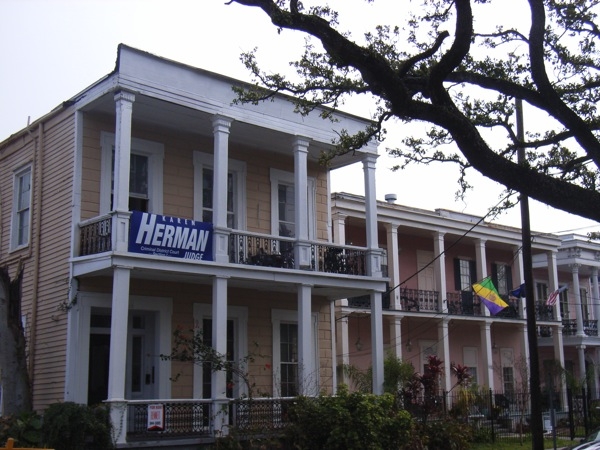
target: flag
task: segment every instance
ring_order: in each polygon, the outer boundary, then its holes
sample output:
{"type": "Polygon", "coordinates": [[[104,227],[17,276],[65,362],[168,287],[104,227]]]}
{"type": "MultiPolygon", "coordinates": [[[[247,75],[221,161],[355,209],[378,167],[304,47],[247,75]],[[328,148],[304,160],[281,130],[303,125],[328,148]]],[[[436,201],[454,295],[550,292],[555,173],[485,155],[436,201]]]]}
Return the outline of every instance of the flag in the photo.
{"type": "Polygon", "coordinates": [[[546,305],[550,306],[554,306],[560,293],[566,290],[567,290],[568,286],[566,285],[562,285],[564,286],[560,287],[553,292],[551,293],[546,302],[546,305]]]}
{"type": "Polygon", "coordinates": [[[508,306],[508,304],[502,300],[489,276],[481,281],[472,285],[473,289],[488,309],[492,315],[495,315],[508,306]]]}
{"type": "Polygon", "coordinates": [[[525,293],[525,284],[523,283],[517,288],[509,292],[509,295],[513,297],[519,298],[523,298],[526,296],[525,293]]]}

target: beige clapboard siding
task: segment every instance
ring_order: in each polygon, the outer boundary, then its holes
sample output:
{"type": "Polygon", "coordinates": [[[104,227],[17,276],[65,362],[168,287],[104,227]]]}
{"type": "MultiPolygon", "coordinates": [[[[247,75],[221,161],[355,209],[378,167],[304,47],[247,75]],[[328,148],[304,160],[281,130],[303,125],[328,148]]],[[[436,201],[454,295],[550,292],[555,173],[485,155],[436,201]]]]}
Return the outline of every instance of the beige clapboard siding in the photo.
{"type": "Polygon", "coordinates": [[[43,174],[40,245],[40,269],[38,285],[38,317],[33,371],[34,375],[34,409],[41,410],[51,403],[64,398],[64,390],[66,355],[66,316],[58,310],[60,303],[66,299],[68,294],[69,260],[71,244],[71,207],[73,199],[74,115],[65,115],[62,119],[48,125],[45,130],[44,143],[43,174]]]}

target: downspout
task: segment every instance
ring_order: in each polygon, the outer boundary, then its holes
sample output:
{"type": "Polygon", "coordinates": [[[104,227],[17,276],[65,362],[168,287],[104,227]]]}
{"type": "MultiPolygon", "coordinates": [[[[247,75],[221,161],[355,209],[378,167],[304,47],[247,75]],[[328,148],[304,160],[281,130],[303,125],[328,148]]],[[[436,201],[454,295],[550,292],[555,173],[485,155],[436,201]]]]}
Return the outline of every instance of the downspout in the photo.
{"type": "Polygon", "coordinates": [[[34,149],[34,167],[36,172],[35,191],[34,199],[35,203],[34,214],[35,220],[34,235],[34,242],[32,258],[33,262],[32,285],[32,295],[31,318],[29,346],[29,376],[31,389],[33,389],[34,377],[34,364],[36,345],[39,283],[40,264],[41,232],[42,176],[43,172],[42,167],[44,145],[43,132],[44,134],[43,122],[39,122],[38,129],[37,144],[34,149]]]}

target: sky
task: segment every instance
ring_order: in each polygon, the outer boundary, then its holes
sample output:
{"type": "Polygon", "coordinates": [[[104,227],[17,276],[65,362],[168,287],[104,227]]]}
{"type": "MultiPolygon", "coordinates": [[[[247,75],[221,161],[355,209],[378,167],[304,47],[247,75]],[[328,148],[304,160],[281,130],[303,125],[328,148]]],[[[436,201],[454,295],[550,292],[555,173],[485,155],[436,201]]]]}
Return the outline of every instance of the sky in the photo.
{"type": "MultiPolygon", "coordinates": [[[[298,55],[304,43],[304,36],[299,32],[283,31],[280,35],[262,11],[234,4],[227,6],[223,0],[0,0],[0,142],[114,70],[118,44],[123,43],[159,56],[250,82],[249,74],[239,59],[240,53],[259,48],[258,57],[262,67],[273,72],[289,71],[288,62],[298,55]]],[[[447,165],[412,167],[396,172],[390,170],[398,162],[386,154],[386,149],[394,146],[412,125],[398,124],[389,129],[388,138],[380,146],[377,168],[377,198],[383,200],[386,194],[395,193],[399,204],[431,210],[442,208],[482,216],[499,201],[503,190],[501,186],[473,172],[469,180],[474,187],[463,200],[456,200],[458,170],[447,165]]],[[[561,212],[532,200],[530,204],[531,229],[538,232],[586,234],[591,231],[600,231],[600,225],[592,221],[561,212]]],[[[341,21],[351,27],[358,19],[361,26],[375,25],[384,17],[397,17],[398,0],[378,0],[372,4],[359,0],[330,0],[333,8],[341,8],[341,21]]],[[[362,178],[362,166],[356,164],[348,168],[332,172],[332,191],[364,195],[363,184],[355,181],[362,178]]],[[[493,220],[498,223],[520,227],[520,211],[518,207],[493,220]]],[[[348,112],[370,118],[369,107],[357,102],[347,106],[348,112]]],[[[525,0],[501,0],[514,3],[516,7],[524,7],[525,0]]],[[[501,10],[514,11],[503,3],[501,10]]]]}

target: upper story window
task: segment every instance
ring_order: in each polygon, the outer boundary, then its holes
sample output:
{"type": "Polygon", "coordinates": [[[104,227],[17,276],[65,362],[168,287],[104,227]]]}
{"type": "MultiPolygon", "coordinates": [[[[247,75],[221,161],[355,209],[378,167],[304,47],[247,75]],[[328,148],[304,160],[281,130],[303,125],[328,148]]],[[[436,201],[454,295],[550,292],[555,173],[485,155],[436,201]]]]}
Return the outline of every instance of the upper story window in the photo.
{"type": "MultiPolygon", "coordinates": [[[[196,151],[194,154],[194,219],[206,222],[213,222],[213,212],[214,208],[213,201],[214,180],[213,161],[213,155],[196,151]]],[[[245,220],[245,188],[246,170],[245,163],[237,160],[228,160],[227,196],[227,227],[231,229],[245,229],[246,225],[245,220]]]]}
{"type": "Polygon", "coordinates": [[[498,263],[494,263],[492,266],[492,280],[499,293],[502,297],[506,299],[508,298],[508,294],[512,289],[512,273],[511,266],[498,263]]]}
{"type": "MultiPolygon", "coordinates": [[[[129,193],[129,211],[134,210],[162,214],[163,208],[163,170],[164,148],[162,144],[132,137],[131,147],[129,193]]],[[[102,155],[101,164],[100,214],[106,214],[114,209],[113,202],[114,170],[115,134],[103,132],[101,136],[102,155]]]]}
{"type": "MultiPolygon", "coordinates": [[[[295,216],[295,196],[294,173],[271,169],[271,208],[272,212],[271,223],[271,233],[283,237],[296,237],[296,225],[297,219],[295,216]]],[[[315,179],[308,176],[307,185],[307,215],[308,235],[309,239],[314,239],[316,234],[315,185],[315,179]]]]}
{"type": "Polygon", "coordinates": [[[472,284],[476,283],[476,270],[475,261],[457,258],[454,261],[455,290],[459,291],[463,291],[471,293],[472,289],[472,284]]]}
{"type": "Polygon", "coordinates": [[[11,238],[11,249],[17,249],[28,245],[30,237],[31,215],[31,180],[32,174],[31,165],[17,170],[14,174],[13,203],[11,238]]]}

